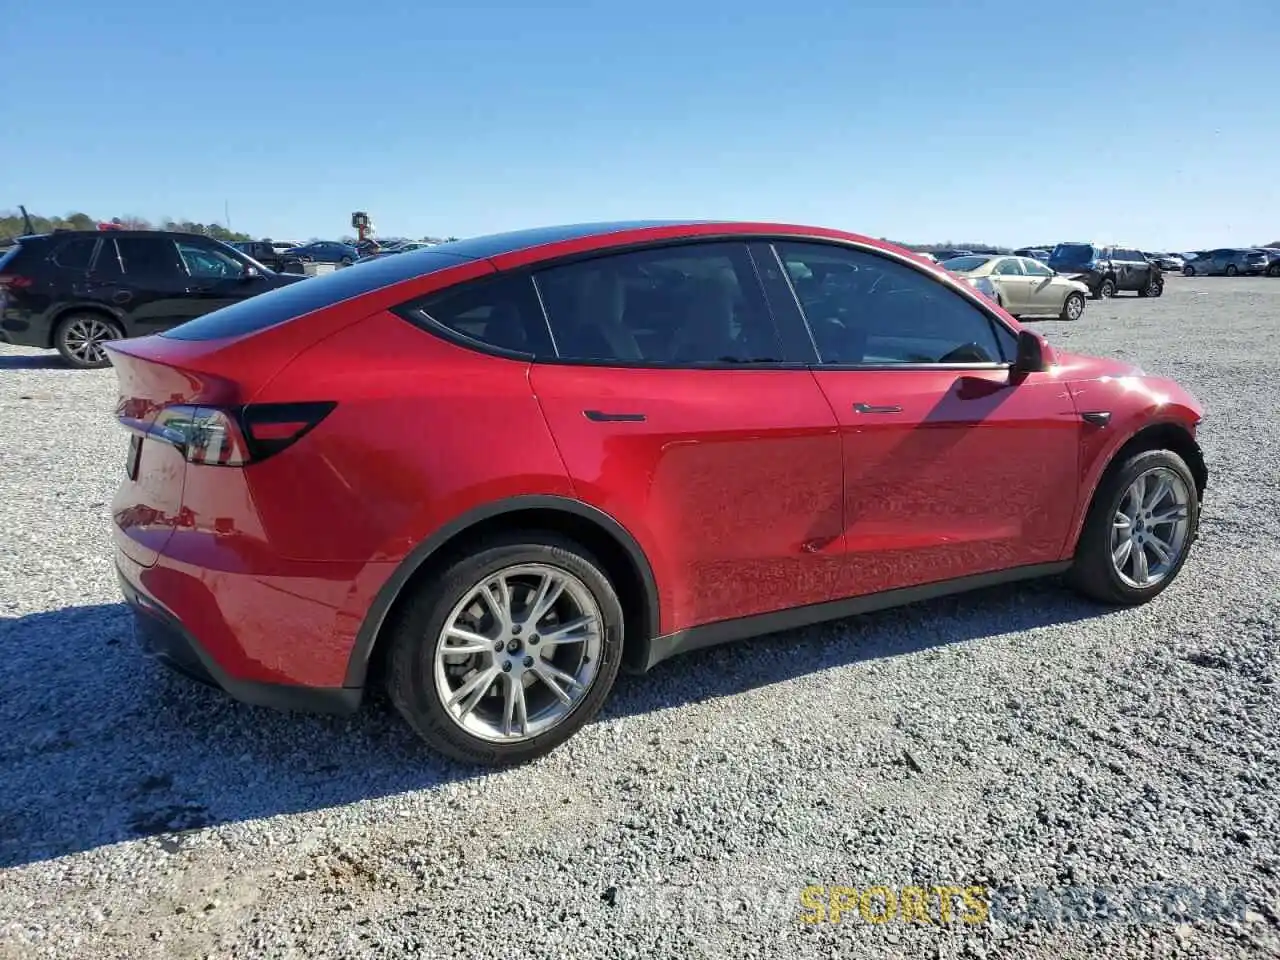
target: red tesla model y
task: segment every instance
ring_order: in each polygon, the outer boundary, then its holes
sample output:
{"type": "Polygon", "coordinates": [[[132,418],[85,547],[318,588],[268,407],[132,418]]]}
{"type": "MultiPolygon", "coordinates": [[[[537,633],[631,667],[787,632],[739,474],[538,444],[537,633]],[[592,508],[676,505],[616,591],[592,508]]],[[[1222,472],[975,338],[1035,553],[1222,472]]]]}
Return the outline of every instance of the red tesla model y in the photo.
{"type": "Polygon", "coordinates": [[[146,646],[168,664],[255,705],[352,711],[376,683],[426,742],[455,758],[497,765],[551,751],[596,714],[621,668],[640,672],[682,651],[982,586],[1060,573],[1086,595],[1110,604],[1150,601],[1176,577],[1195,537],[1207,473],[1195,436],[1202,409],[1180,386],[1122,363],[1060,353],[973,290],[912,253],[859,236],[817,228],[756,223],[636,222],[543,229],[458,241],[349,268],[253,298],[156,335],[109,344],[120,387],[118,418],[131,434],[123,480],[113,506],[119,575],[146,646]]]}

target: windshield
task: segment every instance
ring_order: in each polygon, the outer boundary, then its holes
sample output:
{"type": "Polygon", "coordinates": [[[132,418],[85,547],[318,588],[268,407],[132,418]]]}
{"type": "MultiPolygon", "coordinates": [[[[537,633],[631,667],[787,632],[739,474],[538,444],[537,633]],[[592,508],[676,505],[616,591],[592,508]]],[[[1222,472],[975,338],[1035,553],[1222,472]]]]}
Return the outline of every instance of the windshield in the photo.
{"type": "Polygon", "coordinates": [[[1051,265],[1056,263],[1073,264],[1081,264],[1086,263],[1095,258],[1094,246],[1087,244],[1064,243],[1056,245],[1051,254],[1049,261],[1051,265]]]}
{"type": "Polygon", "coordinates": [[[947,270],[957,272],[967,272],[977,270],[991,261],[992,257],[975,255],[957,257],[943,261],[941,265],[947,270]]]}

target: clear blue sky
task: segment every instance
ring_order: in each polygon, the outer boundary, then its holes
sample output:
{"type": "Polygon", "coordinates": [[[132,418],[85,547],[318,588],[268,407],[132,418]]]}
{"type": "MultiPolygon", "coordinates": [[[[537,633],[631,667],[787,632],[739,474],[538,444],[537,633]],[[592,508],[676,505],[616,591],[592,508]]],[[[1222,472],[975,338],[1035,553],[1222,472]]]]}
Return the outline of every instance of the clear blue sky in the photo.
{"type": "Polygon", "coordinates": [[[9,0],[0,25],[0,209],[24,203],[34,212],[221,220],[227,202],[233,227],[259,236],[306,237],[347,233],[351,210],[368,209],[382,235],[471,234],[542,224],[619,218],[714,217],[808,222],[912,242],[967,241],[1019,244],[1083,237],[1175,249],[1280,239],[1280,6],[1271,0],[1160,3],[804,0],[540,2],[241,2],[9,0]]]}

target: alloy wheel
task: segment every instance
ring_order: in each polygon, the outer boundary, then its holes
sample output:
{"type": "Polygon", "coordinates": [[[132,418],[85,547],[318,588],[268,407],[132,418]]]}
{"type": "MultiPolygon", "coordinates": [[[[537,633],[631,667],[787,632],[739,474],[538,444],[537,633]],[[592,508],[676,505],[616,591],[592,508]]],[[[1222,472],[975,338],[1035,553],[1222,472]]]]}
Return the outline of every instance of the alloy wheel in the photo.
{"type": "Polygon", "coordinates": [[[76,318],[70,321],[63,335],[63,339],[67,352],[78,361],[88,366],[101,364],[109,360],[103,344],[119,338],[119,331],[110,323],[97,317],[88,316],[76,318]]]}
{"type": "Polygon", "coordinates": [[[467,733],[490,742],[514,743],[534,738],[563,722],[584,698],[594,682],[600,665],[604,620],[599,606],[584,582],[566,570],[546,564],[522,564],[505,567],[472,587],[451,611],[435,645],[433,671],[436,693],[450,718],[467,733]]]}
{"type": "Polygon", "coordinates": [[[1156,467],[1137,476],[1122,495],[1112,521],[1111,552],[1113,566],[1120,579],[1131,588],[1149,588],[1162,581],[1176,566],[1186,545],[1189,531],[1190,492],[1183,478],[1167,467],[1156,467]]]}
{"type": "Polygon", "coordinates": [[[1079,319],[1083,313],[1084,309],[1084,302],[1083,298],[1077,295],[1070,295],[1067,301],[1067,315],[1069,320],[1074,321],[1079,319]]]}

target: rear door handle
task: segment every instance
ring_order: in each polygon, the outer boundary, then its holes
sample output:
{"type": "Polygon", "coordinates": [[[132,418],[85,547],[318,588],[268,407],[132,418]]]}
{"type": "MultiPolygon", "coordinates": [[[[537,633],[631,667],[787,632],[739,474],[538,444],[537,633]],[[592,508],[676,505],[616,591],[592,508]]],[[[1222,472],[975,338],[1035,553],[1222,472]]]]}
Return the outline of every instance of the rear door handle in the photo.
{"type": "Polygon", "coordinates": [[[872,405],[859,402],[855,402],[852,407],[856,413],[865,414],[890,414],[902,412],[902,407],[897,405],[872,405]]]}
{"type": "Polygon", "coordinates": [[[589,409],[582,411],[587,419],[596,422],[645,422],[647,418],[646,414],[635,412],[608,412],[597,410],[589,409]]]}

